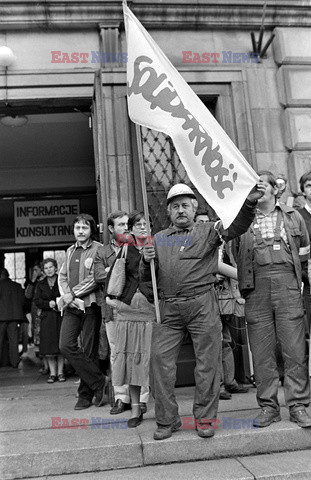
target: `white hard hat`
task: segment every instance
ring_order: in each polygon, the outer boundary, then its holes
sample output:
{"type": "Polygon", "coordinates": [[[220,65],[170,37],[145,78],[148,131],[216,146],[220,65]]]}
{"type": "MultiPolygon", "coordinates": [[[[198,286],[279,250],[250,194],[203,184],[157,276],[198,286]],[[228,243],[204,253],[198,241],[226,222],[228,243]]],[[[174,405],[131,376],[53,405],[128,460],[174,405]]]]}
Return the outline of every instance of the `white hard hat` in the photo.
{"type": "Polygon", "coordinates": [[[175,185],[169,190],[167,197],[167,204],[169,204],[174,197],[185,195],[193,198],[196,199],[196,197],[192,189],[188,186],[184,184],[180,183],[175,185]]]}

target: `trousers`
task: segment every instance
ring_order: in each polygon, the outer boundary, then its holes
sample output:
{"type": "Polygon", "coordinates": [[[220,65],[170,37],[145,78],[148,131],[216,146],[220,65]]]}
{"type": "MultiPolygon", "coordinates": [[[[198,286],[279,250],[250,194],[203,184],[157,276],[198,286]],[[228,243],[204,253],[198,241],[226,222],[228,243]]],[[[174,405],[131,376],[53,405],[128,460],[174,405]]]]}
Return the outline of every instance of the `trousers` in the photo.
{"type": "Polygon", "coordinates": [[[245,312],[251,350],[253,358],[255,379],[257,388],[257,400],[260,407],[267,406],[279,410],[278,395],[279,375],[275,353],[276,349],[276,339],[278,338],[281,348],[284,365],[284,390],[286,406],[290,407],[301,404],[308,407],[310,394],[309,379],[307,360],[306,339],[302,298],[294,272],[277,270],[265,271],[261,273],[260,269],[255,274],[255,289],[246,296],[245,312]]]}
{"type": "Polygon", "coordinates": [[[3,351],[3,345],[5,336],[5,332],[7,332],[9,343],[9,356],[10,362],[12,367],[17,367],[20,361],[18,347],[18,322],[12,321],[6,322],[0,322],[0,351],[3,351]]]}
{"type": "Polygon", "coordinates": [[[162,315],[162,324],[154,324],[151,351],[151,386],[155,399],[155,413],[157,425],[167,426],[172,424],[178,416],[178,405],[175,398],[174,389],[176,378],[176,363],[183,340],[185,332],[188,331],[192,339],[195,354],[196,364],[194,373],[195,377],[195,393],[193,407],[193,416],[202,423],[211,423],[208,421],[217,417],[220,388],[221,342],[221,324],[218,305],[215,290],[211,289],[204,294],[184,300],[162,301],[161,307],[162,315]]]}
{"type": "Polygon", "coordinates": [[[222,329],[222,349],[221,382],[221,386],[232,387],[237,386],[237,383],[235,379],[235,363],[233,351],[231,344],[232,338],[229,325],[231,319],[233,315],[221,315],[222,329]]]}
{"type": "Polygon", "coordinates": [[[66,308],[61,326],[60,337],[60,351],[67,359],[75,370],[81,380],[78,390],[79,397],[84,398],[91,401],[95,390],[103,384],[105,380],[104,376],[97,366],[98,354],[99,333],[101,318],[100,308],[97,305],[93,304],[84,311],[74,308],[66,308]],[[79,346],[78,339],[79,335],[81,346],[79,346]]]}

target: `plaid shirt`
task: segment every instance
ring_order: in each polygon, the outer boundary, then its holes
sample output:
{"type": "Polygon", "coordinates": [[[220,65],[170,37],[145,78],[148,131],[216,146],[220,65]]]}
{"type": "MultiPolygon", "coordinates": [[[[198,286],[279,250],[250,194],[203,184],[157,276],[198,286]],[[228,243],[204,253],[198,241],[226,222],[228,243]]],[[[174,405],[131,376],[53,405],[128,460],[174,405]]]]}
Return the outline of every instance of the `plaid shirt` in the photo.
{"type": "MultiPolygon", "coordinates": [[[[259,227],[261,234],[263,239],[269,239],[274,238],[277,219],[278,210],[280,210],[279,202],[277,202],[274,209],[268,215],[264,215],[260,210],[256,209],[256,222],[259,227]]],[[[282,217],[280,228],[280,236],[288,246],[288,241],[287,236],[284,225],[284,221],[282,217]]]]}

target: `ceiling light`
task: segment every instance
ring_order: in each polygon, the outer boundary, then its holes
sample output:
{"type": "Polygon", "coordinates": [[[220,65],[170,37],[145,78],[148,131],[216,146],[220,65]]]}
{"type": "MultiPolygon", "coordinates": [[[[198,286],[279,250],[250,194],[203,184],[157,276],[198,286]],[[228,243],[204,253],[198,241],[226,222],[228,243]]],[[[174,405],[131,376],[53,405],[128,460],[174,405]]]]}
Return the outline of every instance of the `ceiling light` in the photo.
{"type": "Polygon", "coordinates": [[[0,122],[4,125],[8,127],[20,127],[24,125],[28,122],[28,117],[26,116],[5,116],[0,119],[0,122]]]}

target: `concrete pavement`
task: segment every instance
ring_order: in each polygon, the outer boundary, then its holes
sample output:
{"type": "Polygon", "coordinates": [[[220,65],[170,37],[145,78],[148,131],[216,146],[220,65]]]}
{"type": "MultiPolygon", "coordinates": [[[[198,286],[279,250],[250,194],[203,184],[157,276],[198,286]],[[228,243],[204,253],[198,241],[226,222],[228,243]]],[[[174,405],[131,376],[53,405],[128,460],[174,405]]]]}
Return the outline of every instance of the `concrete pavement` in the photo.
{"type": "Polygon", "coordinates": [[[311,476],[311,458],[309,449],[303,451],[291,452],[245,457],[238,457],[235,459],[226,459],[180,463],[116,470],[102,472],[42,477],[36,480],[103,480],[145,480],[146,478],[154,480],[163,480],[163,478],[170,480],[265,480],[310,480],[311,476]]]}
{"type": "Polygon", "coordinates": [[[47,377],[39,374],[38,362],[30,352],[18,369],[0,368],[0,479],[47,477],[72,479],[76,478],[88,480],[102,478],[104,472],[105,479],[148,477],[156,479],[165,476],[170,479],[178,478],[235,479],[276,478],[311,479],[311,456],[308,450],[311,446],[311,429],[302,429],[289,421],[288,411],[285,407],[282,388],[280,394],[282,421],[263,429],[253,429],[250,422],[258,413],[254,387],[246,394],[233,395],[232,400],[220,401],[219,416],[215,437],[208,439],[200,439],[193,428],[192,409],[193,387],[175,389],[180,408],[184,428],[165,441],[157,442],[152,439],[155,426],[153,400],[150,401],[143,423],[137,429],[128,429],[126,422],[129,412],[116,416],[109,415],[110,406],[94,407],[78,412],[73,410],[77,387],[74,376],[64,383],[46,384],[47,377]]]}

